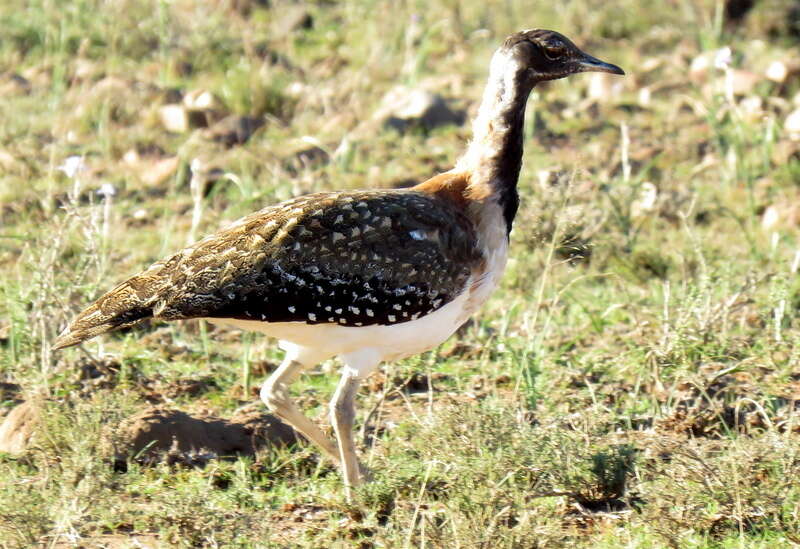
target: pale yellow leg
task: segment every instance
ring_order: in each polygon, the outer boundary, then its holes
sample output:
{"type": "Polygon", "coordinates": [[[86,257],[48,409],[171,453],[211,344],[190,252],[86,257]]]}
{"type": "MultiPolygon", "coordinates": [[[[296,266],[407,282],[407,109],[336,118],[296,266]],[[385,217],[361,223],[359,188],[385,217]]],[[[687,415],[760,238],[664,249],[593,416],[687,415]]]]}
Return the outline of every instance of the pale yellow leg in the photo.
{"type": "Polygon", "coordinates": [[[359,378],[354,376],[351,372],[346,370],[341,379],[331,402],[330,412],[331,420],[339,446],[340,462],[347,500],[351,500],[351,487],[360,484],[360,466],[356,454],[353,433],[353,426],[355,418],[355,398],[360,382],[359,378]]]}
{"type": "Polygon", "coordinates": [[[353,433],[353,428],[355,417],[355,399],[359,385],[370,373],[376,369],[380,361],[375,354],[367,351],[342,357],[346,363],[339,383],[331,401],[330,410],[331,421],[335,432],[339,448],[341,466],[347,501],[351,500],[352,488],[361,482],[362,473],[367,471],[360,464],[357,458],[353,433]]]}
{"type": "Polygon", "coordinates": [[[313,365],[300,363],[292,353],[288,353],[279,367],[262,386],[260,394],[262,400],[271,412],[318,446],[331,458],[338,463],[340,459],[339,451],[334,442],[326,436],[312,421],[299,411],[289,397],[288,388],[299,376],[303,370],[313,365]]]}

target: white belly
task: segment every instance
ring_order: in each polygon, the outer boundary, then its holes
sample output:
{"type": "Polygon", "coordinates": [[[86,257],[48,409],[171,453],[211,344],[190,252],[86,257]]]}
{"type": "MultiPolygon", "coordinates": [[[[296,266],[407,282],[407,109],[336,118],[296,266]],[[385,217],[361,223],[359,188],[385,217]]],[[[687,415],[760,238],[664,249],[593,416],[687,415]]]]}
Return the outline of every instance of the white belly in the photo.
{"type": "Polygon", "coordinates": [[[434,312],[419,319],[392,325],[377,325],[356,327],[333,324],[309,324],[302,322],[284,322],[270,323],[248,320],[207,318],[211,322],[231,325],[244,330],[257,331],[301,347],[318,351],[320,360],[338,355],[343,355],[366,349],[374,349],[381,356],[381,360],[394,360],[414,355],[432,349],[444,341],[467,319],[466,308],[470,292],[464,292],[454,300],[434,312]]]}

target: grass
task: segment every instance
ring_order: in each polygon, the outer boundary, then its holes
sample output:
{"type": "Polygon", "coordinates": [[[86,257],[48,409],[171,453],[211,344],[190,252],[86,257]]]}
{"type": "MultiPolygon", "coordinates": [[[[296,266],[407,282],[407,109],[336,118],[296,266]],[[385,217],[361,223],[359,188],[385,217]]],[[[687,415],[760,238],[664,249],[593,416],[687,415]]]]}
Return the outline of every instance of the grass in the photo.
{"type": "MultiPolygon", "coordinates": [[[[722,68],[690,75],[691,60],[727,45],[733,50],[732,70],[761,74],[773,59],[792,64],[798,38],[789,0],[763,0],[740,25],[724,23],[722,1],[525,3],[348,1],[299,5],[283,1],[39,2],[0,5],[0,382],[3,416],[22,400],[38,401],[41,417],[32,445],[21,455],[0,454],[0,546],[327,547],[793,547],[800,543],[800,376],[798,146],[781,127],[800,90],[796,72],[781,85],[762,78],[751,90],[730,96],[722,68]],[[205,187],[198,234],[208,233],[251,210],[310,191],[391,186],[449,169],[469,137],[469,124],[398,134],[371,119],[385,93],[398,84],[427,87],[474,115],[492,49],[511,31],[534,26],[560,29],[588,51],[625,68],[629,75],[609,86],[586,75],[540,87],[530,103],[519,214],[506,277],[483,311],[438,350],[384,367],[359,395],[359,430],[369,415],[360,450],[376,475],[347,505],[337,470],[306,445],[263,451],[253,458],[213,460],[202,467],[131,462],[115,470],[109,444],[117,426],[157,397],[163,406],[226,417],[255,398],[250,390],[281,357],[274,342],[192,322],[134,328],[59,354],[48,351],[54,336],[74,314],[102,291],[185,244],[192,227],[191,163],[195,158],[228,174],[205,187]],[[219,99],[219,114],[262,117],[267,123],[244,144],[226,148],[199,129],[182,134],[164,131],[158,109],[195,90],[209,90],[219,99]],[[71,156],[82,157],[86,169],[70,177],[58,168],[71,156]],[[215,380],[198,394],[174,389],[185,380],[215,380]],[[86,367],[98,361],[115,366],[98,379],[85,376],[86,367]],[[328,153],[311,162],[297,160],[314,143],[328,153]],[[305,9],[307,24],[287,28],[288,14],[305,9]],[[177,158],[177,169],[153,177],[161,160],[177,158]]],[[[336,365],[326,363],[299,382],[294,392],[308,411],[324,422],[336,365]]]]}

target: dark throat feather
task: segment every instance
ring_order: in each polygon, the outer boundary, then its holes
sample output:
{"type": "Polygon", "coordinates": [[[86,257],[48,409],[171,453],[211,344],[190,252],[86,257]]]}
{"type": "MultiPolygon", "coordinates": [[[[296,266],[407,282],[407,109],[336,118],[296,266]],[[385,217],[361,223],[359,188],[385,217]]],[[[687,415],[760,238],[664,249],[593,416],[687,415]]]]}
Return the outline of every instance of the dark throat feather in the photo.
{"type": "Polygon", "coordinates": [[[473,187],[484,187],[502,208],[504,218],[509,234],[519,205],[517,185],[522,164],[524,119],[527,100],[535,82],[525,76],[524,70],[515,70],[513,59],[506,57],[501,50],[493,57],[489,80],[476,118],[473,125],[473,139],[464,156],[459,161],[455,171],[466,171],[472,174],[471,178],[473,187]]]}

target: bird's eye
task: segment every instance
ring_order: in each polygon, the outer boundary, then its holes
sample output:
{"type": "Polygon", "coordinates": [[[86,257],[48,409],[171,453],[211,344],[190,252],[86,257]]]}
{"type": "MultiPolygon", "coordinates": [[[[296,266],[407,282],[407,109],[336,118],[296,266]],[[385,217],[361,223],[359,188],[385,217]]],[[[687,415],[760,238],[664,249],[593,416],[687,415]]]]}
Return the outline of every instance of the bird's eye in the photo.
{"type": "Polygon", "coordinates": [[[556,60],[564,56],[566,52],[565,46],[561,43],[556,43],[552,44],[546,44],[542,47],[546,57],[551,60],[556,60]]]}

